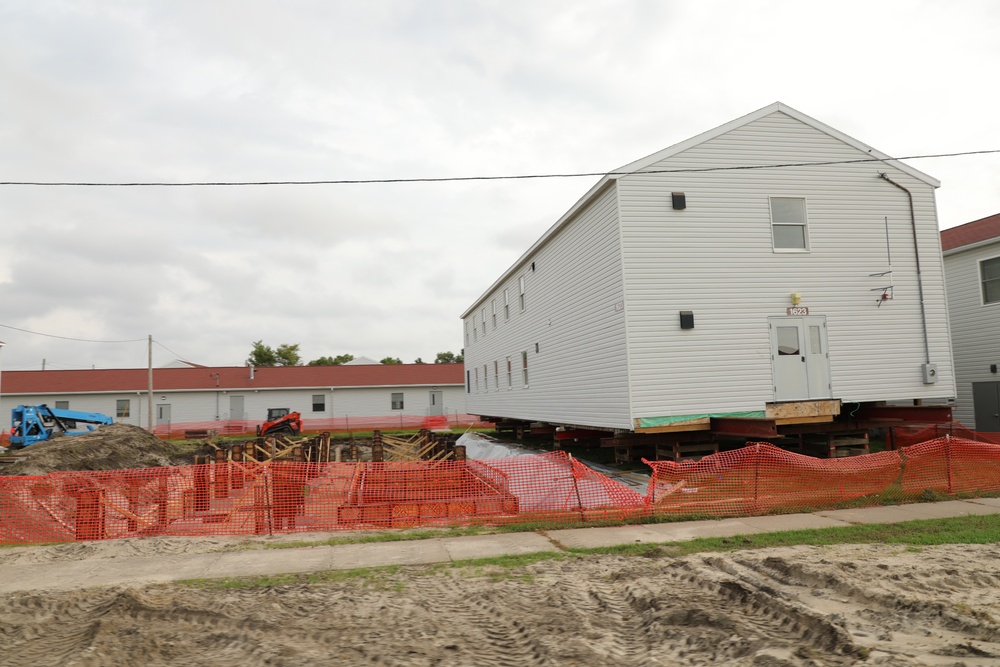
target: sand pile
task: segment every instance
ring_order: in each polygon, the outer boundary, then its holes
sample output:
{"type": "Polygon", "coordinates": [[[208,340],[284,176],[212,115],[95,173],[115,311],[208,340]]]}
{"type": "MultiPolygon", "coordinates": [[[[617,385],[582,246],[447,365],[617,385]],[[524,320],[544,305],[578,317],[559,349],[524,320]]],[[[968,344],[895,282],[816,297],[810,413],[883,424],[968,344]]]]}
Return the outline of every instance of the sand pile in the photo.
{"type": "Polygon", "coordinates": [[[137,426],[119,423],[100,427],[91,433],[75,436],[64,436],[33,444],[15,453],[25,457],[16,463],[0,466],[0,475],[43,475],[53,471],[74,470],[109,470],[142,468],[192,463],[191,452],[159,439],[137,426]]]}

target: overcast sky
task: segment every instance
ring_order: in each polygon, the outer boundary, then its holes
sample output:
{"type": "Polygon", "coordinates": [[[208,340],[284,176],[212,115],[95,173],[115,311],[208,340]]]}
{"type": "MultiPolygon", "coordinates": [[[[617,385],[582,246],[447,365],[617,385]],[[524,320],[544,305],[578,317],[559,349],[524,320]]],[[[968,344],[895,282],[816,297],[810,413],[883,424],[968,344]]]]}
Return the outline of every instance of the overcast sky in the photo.
{"type": "MultiPolygon", "coordinates": [[[[893,156],[1000,149],[997,74],[1000,58],[1000,2],[786,1],[443,0],[119,1],[0,0],[0,181],[234,181],[410,178],[608,171],[779,100],[893,156]]],[[[204,188],[0,187],[0,334],[3,369],[113,368],[146,366],[146,334],[154,336],[154,366],[179,358],[206,365],[242,365],[254,341],[300,344],[304,361],[341,353],[412,360],[462,348],[461,314],[510,264],[596,181],[596,177],[526,181],[204,188]],[[143,342],[87,343],[29,334],[8,327],[70,338],[143,342]]],[[[942,181],[937,204],[942,229],[1000,212],[1000,154],[909,161],[942,181]]]]}

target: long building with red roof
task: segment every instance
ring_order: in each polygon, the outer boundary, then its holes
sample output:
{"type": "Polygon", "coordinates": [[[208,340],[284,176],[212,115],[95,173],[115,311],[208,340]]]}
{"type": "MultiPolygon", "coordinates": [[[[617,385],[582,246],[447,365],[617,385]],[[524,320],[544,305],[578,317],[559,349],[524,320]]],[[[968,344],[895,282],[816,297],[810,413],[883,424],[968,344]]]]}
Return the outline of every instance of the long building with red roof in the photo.
{"type": "MultiPolygon", "coordinates": [[[[354,365],[277,367],[223,367],[191,366],[153,369],[152,413],[155,429],[162,434],[194,430],[208,430],[223,433],[251,433],[266,417],[268,408],[287,408],[301,413],[306,431],[341,430],[421,426],[430,421],[470,421],[465,415],[465,384],[462,364],[362,364],[354,365]]],[[[0,422],[5,432],[10,429],[10,416],[13,406],[42,404],[78,411],[105,413],[117,421],[146,427],[149,420],[149,369],[128,369],[5,371],[0,378],[0,422]]]]}

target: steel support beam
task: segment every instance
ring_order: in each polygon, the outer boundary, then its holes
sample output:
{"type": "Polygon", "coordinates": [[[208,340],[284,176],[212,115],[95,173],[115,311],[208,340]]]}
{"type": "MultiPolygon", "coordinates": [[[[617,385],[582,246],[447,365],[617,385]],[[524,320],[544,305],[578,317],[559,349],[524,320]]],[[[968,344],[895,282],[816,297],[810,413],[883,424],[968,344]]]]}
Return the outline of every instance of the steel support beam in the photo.
{"type": "Polygon", "coordinates": [[[763,438],[767,439],[779,437],[775,420],[771,419],[737,418],[711,418],[711,432],[720,435],[763,438]]]}
{"type": "Polygon", "coordinates": [[[952,406],[887,406],[867,405],[863,404],[853,417],[859,420],[867,419],[919,423],[948,423],[952,421],[952,406]]]}

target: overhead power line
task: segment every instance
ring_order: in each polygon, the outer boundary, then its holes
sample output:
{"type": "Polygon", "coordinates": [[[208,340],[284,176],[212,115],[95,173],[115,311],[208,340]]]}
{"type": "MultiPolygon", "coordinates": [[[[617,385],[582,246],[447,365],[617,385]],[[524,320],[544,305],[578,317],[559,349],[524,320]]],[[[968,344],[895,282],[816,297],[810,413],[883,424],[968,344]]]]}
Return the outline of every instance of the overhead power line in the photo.
{"type": "Polygon", "coordinates": [[[147,338],[123,340],[97,340],[63,336],[38,332],[3,324],[0,324],[0,327],[18,331],[25,333],[64,340],[93,343],[121,343],[146,342],[147,338]]]}
{"type": "Polygon", "coordinates": [[[628,171],[590,172],[511,175],[364,179],[305,180],[233,181],[200,181],[178,182],[148,181],[121,182],[55,181],[0,181],[0,186],[87,187],[212,187],[257,186],[378,184],[519,180],[615,176],[625,176],[638,173],[649,174],[752,170],[835,165],[874,162],[882,162],[992,154],[1000,153],[1000,149],[931,154],[884,158],[875,157],[844,160],[708,167],[628,171]]]}

